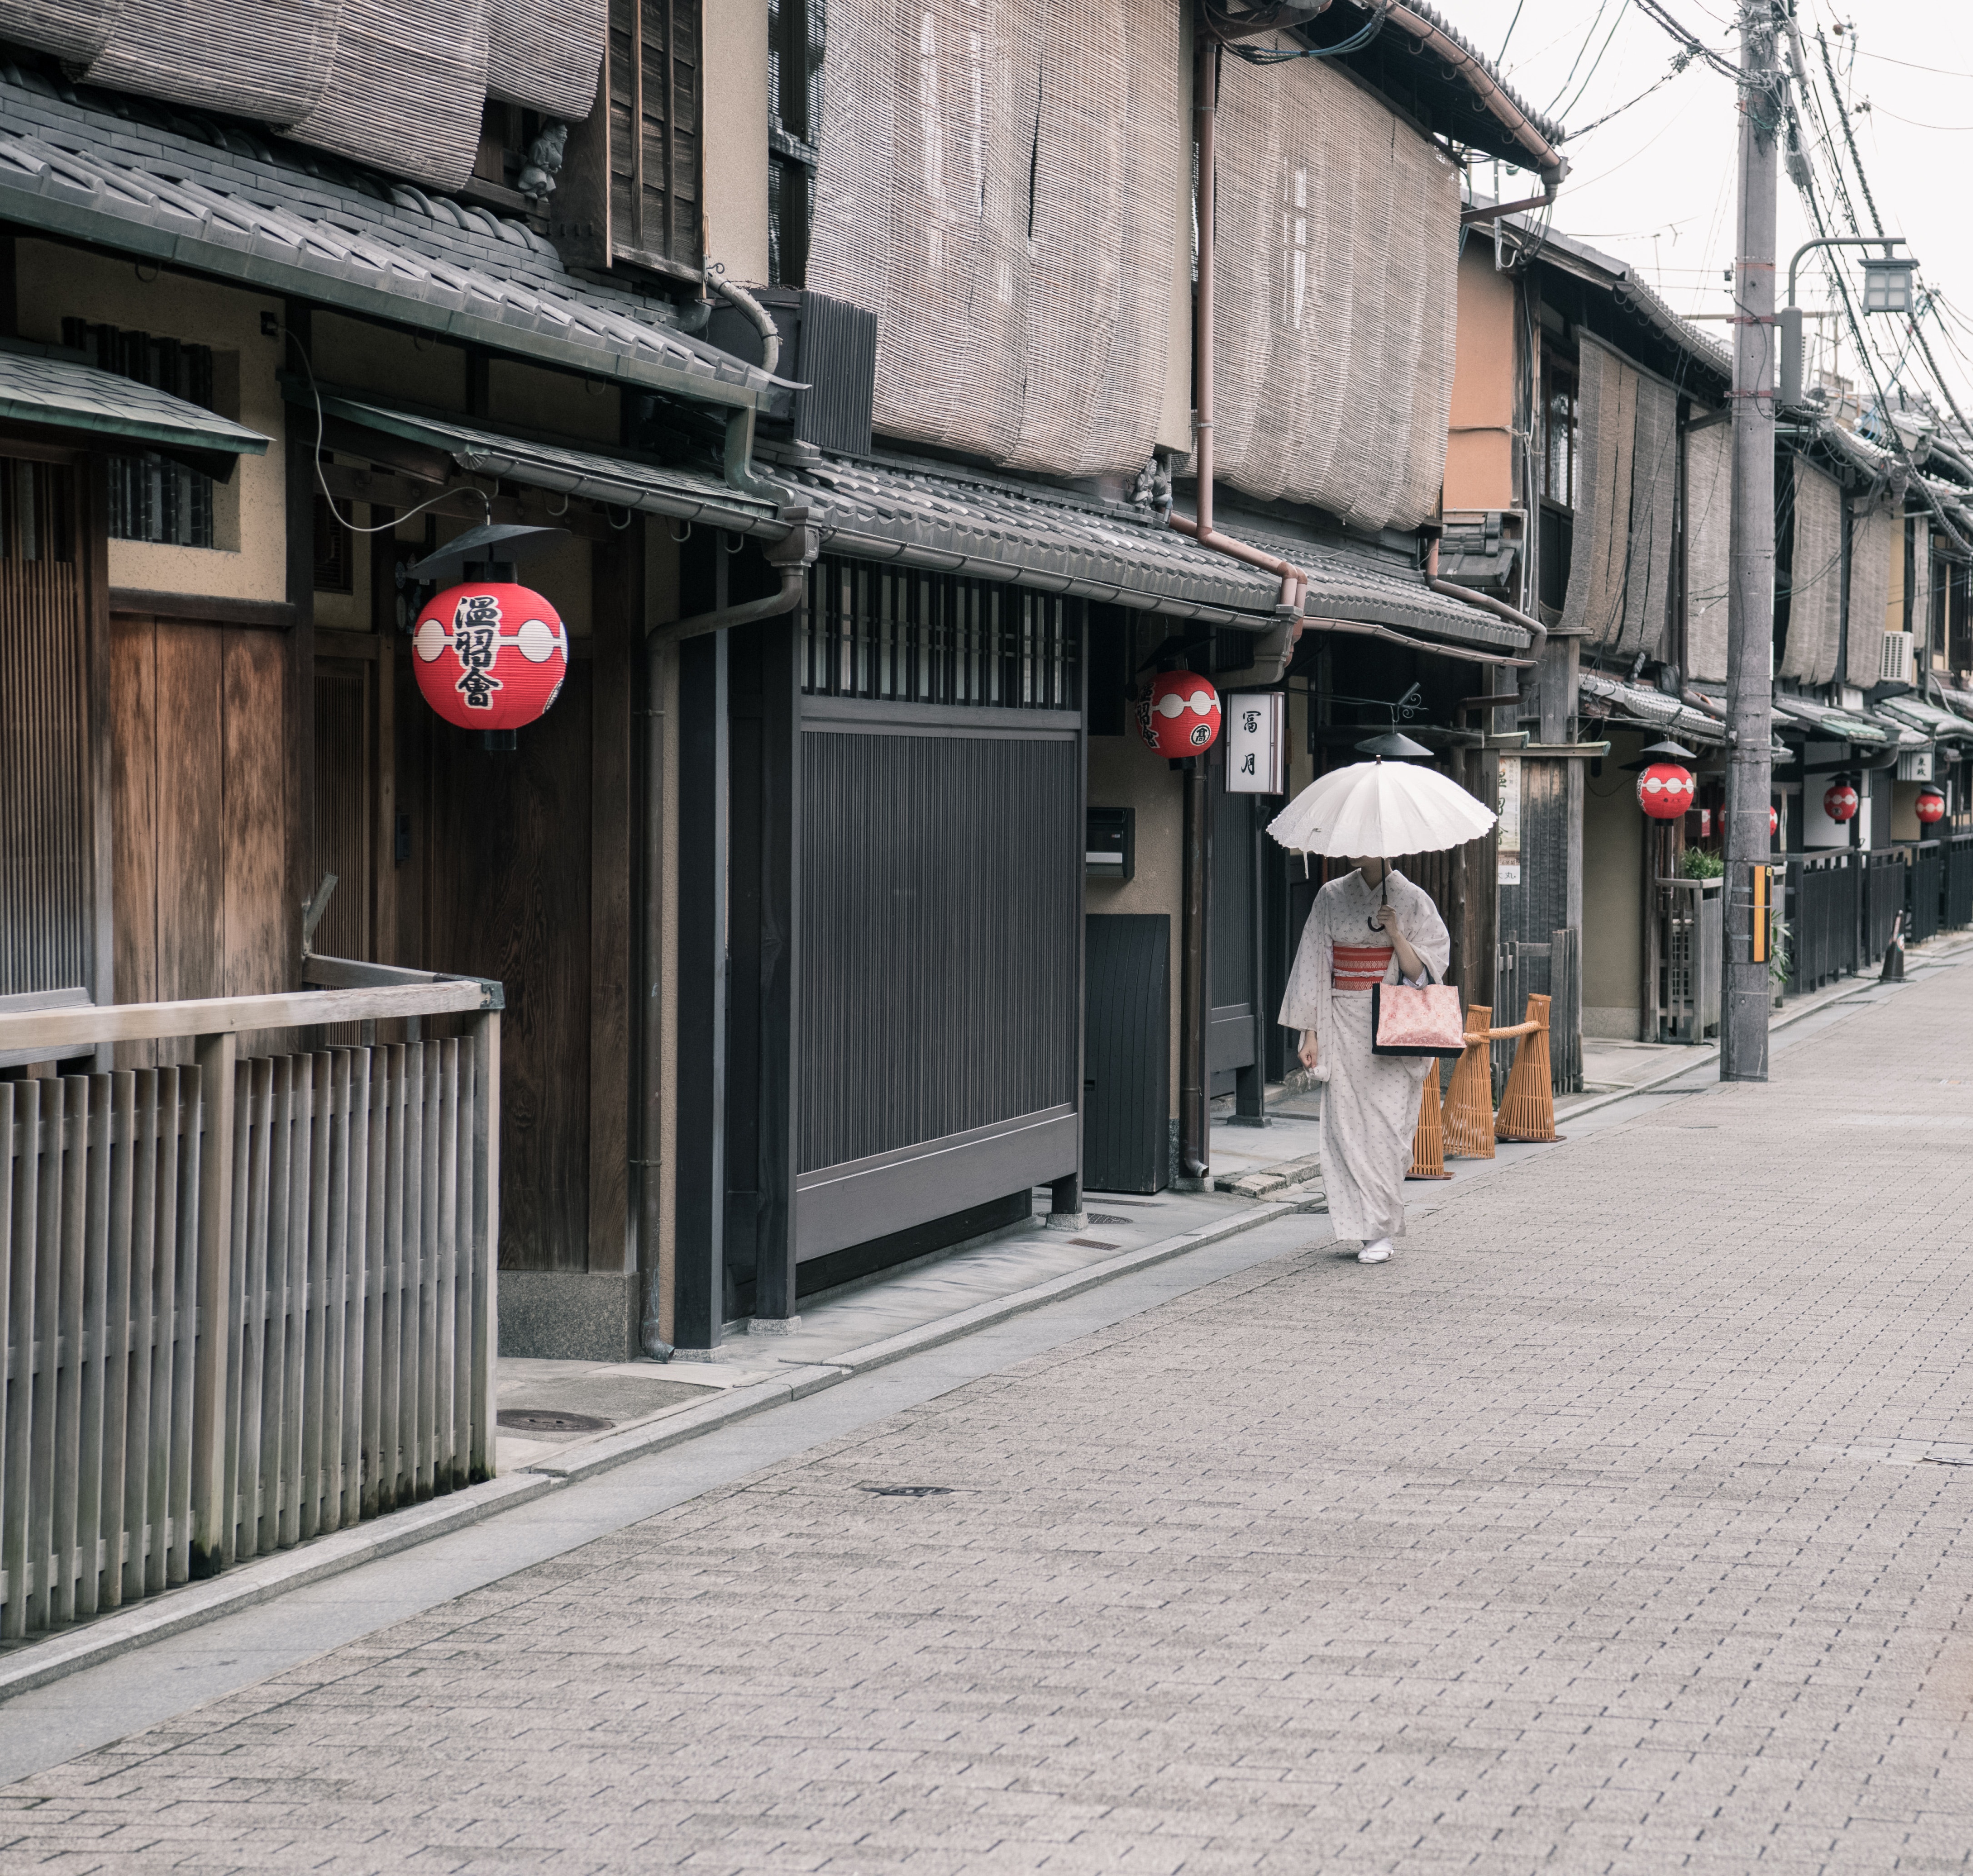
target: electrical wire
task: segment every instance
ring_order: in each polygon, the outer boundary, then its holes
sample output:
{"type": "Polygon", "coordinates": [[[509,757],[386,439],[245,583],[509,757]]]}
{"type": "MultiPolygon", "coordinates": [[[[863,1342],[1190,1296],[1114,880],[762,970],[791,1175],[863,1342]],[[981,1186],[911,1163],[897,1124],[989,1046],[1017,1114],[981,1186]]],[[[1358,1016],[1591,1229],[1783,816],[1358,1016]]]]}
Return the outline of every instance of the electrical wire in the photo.
{"type": "MultiPolygon", "coordinates": [[[[1551,103],[1544,113],[1553,119],[1556,114],[1564,94],[1568,92],[1609,7],[1610,0],[1599,0],[1597,14],[1592,20],[1566,77],[1551,103]]],[[[1626,0],[1619,0],[1618,21],[1620,24],[1626,0]]],[[[1603,50],[1607,51],[1609,38],[1605,37],[1603,50]]],[[[1602,54],[1599,51],[1597,63],[1600,63],[1602,54]]],[[[1611,32],[1612,37],[1616,27],[1613,25],[1611,32]]],[[[1592,64],[1592,75],[1595,68],[1592,64]]]]}
{"type": "Polygon", "coordinates": [[[1615,119],[1644,100],[1686,70],[1693,61],[1690,54],[1682,53],[1675,55],[1671,67],[1644,91],[1624,104],[1586,125],[1565,132],[1557,142],[1574,142],[1615,119]]]}
{"type": "Polygon", "coordinates": [[[1379,35],[1388,17],[1392,0],[1378,0],[1371,18],[1351,38],[1330,46],[1290,47],[1255,47],[1233,41],[1222,41],[1223,49],[1246,63],[1258,67],[1274,66],[1303,58],[1330,58],[1341,57],[1366,48],[1379,35]]]}
{"type": "MultiPolygon", "coordinates": [[[[349,534],[367,536],[394,531],[401,522],[446,500],[460,490],[447,489],[398,515],[390,522],[361,528],[342,515],[329,487],[322,460],[326,422],[322,404],[307,348],[293,332],[283,326],[281,334],[293,345],[303,364],[313,400],[317,420],[313,456],[316,479],[332,516],[349,534]]],[[[462,491],[479,496],[486,507],[486,523],[491,524],[492,498],[474,483],[463,483],[462,491]]]]}

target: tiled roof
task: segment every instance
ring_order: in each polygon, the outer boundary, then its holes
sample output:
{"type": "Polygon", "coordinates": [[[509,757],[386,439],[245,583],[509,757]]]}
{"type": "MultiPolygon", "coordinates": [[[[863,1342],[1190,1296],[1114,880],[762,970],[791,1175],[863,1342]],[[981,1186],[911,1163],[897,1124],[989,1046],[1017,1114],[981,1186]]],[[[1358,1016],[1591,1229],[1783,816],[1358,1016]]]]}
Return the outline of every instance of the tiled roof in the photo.
{"type": "Polygon", "coordinates": [[[18,346],[15,342],[0,340],[0,417],[147,440],[169,446],[231,455],[264,454],[270,440],[257,431],[150,386],[43,349],[18,346]]]}
{"type": "MultiPolygon", "coordinates": [[[[900,461],[826,457],[816,462],[784,462],[771,472],[800,492],[828,547],[866,557],[891,559],[1065,591],[1127,606],[1254,629],[1271,623],[1280,587],[1274,576],[1199,545],[1162,523],[1150,508],[1100,502],[995,477],[900,461]]],[[[1484,610],[1432,593],[1420,574],[1398,564],[1330,545],[1262,537],[1242,529],[1239,538],[1292,561],[1310,576],[1304,614],[1412,629],[1464,643],[1517,652],[1528,642],[1525,632],[1484,610]]]]}
{"type": "Polygon", "coordinates": [[[1579,687],[1582,695],[1608,707],[1606,711],[1585,714],[1620,717],[1700,741],[1723,745],[1726,725],[1719,721],[1654,688],[1628,684],[1587,669],[1579,674],[1579,687]]]}
{"type": "Polygon", "coordinates": [[[1933,738],[1948,737],[1973,740],[1973,722],[1915,696],[1903,696],[1883,699],[1873,707],[1873,714],[1933,738]]]}
{"type": "MultiPolygon", "coordinates": [[[[736,531],[782,538],[788,529],[774,499],[733,489],[721,479],[692,470],[518,437],[465,420],[409,412],[399,405],[378,404],[341,392],[324,391],[321,400],[324,413],[440,450],[470,473],[489,476],[574,497],[736,531]]],[[[306,389],[290,391],[296,401],[312,407],[306,389]]]]}
{"type": "Polygon", "coordinates": [[[676,328],[659,302],[571,276],[555,248],[522,223],[388,178],[240,125],[126,96],[57,85],[34,69],[0,62],[0,216],[18,227],[36,228],[633,384],[712,403],[786,411],[790,391],[764,372],[676,328]]]}
{"type": "Polygon", "coordinates": [[[1791,725],[1800,725],[1835,740],[1885,745],[1903,740],[1903,732],[1895,724],[1879,721],[1792,695],[1777,693],[1772,700],[1775,714],[1788,719],[1791,725]]]}

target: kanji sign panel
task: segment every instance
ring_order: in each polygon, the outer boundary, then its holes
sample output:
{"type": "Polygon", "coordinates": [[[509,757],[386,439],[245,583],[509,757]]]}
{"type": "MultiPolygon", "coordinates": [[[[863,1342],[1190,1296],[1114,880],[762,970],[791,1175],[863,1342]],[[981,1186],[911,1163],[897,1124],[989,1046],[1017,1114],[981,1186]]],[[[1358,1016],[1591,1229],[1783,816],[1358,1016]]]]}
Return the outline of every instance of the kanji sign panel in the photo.
{"type": "Polygon", "coordinates": [[[1224,712],[1227,745],[1226,790],[1230,793],[1275,795],[1286,793],[1285,693],[1279,691],[1233,693],[1226,698],[1224,712]]]}

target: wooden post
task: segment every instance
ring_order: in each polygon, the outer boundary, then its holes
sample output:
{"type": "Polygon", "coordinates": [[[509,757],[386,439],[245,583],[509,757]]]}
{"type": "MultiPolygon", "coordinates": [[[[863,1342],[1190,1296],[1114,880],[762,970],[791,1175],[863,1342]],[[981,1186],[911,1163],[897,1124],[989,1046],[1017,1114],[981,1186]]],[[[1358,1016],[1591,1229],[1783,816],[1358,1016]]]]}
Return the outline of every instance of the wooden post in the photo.
{"type": "MultiPolygon", "coordinates": [[[[728,711],[728,634],[721,631],[686,641],[679,647],[679,869],[675,1227],[677,1247],[674,1332],[677,1347],[703,1351],[718,1347],[724,1321],[725,1126],[727,982],[728,711]]],[[[718,602],[725,603],[722,565],[718,602]]]]}
{"type": "Polygon", "coordinates": [[[234,1508],[225,1499],[226,1450],[229,1432],[225,1414],[228,1355],[232,1339],[231,1279],[233,1184],[235,1035],[225,1031],[199,1036],[195,1043],[201,1120],[198,1167],[196,1290],[191,1301],[202,1318],[196,1343],[193,1391],[191,1573],[195,1578],[213,1576],[222,1567],[231,1548],[234,1508]]]}
{"type": "Polygon", "coordinates": [[[499,1113],[501,1018],[498,1011],[486,1011],[473,1019],[470,1032],[473,1059],[473,1152],[474,1168],[473,1237],[473,1420],[470,1477],[475,1481],[493,1476],[496,1469],[497,1361],[497,1276],[499,1221],[499,1113]]]}
{"type": "Polygon", "coordinates": [[[758,883],[757,1090],[758,1209],[755,1222],[755,1322],[793,1324],[797,1317],[796,1171],[797,1162],[801,779],[800,650],[805,613],[799,611],[757,626],[759,668],[758,883]]]}

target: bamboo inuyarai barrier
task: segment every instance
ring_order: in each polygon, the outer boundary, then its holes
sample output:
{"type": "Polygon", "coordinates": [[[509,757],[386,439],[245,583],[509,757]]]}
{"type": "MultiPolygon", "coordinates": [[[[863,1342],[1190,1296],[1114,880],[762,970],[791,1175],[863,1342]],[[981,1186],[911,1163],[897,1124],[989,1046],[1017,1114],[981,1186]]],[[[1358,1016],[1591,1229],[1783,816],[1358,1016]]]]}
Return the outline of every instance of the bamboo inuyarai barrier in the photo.
{"type": "Polygon", "coordinates": [[[1497,1139],[1521,1142],[1552,1142],[1556,1139],[1549,1057],[1549,996],[1531,992],[1527,998],[1528,1021],[1510,1031],[1494,1031],[1495,1036],[1519,1033],[1522,1037],[1505,1088],[1494,1128],[1497,1139]]]}
{"type": "Polygon", "coordinates": [[[198,1064],[0,1082],[0,1239],[8,1276],[0,1301],[7,1383],[0,1404],[0,1639],[47,1629],[492,1473],[499,988],[449,980],[424,994],[427,1008],[472,1009],[465,1036],[234,1061],[234,1032],[288,1022],[410,1015],[404,987],[183,1005],[0,1015],[0,1042],[80,1054],[99,1031],[198,1035],[198,1064]]]}
{"type": "Polygon", "coordinates": [[[1477,1005],[1469,1008],[1464,1050],[1454,1070],[1442,1110],[1444,1152],[1451,1157],[1490,1159],[1495,1156],[1490,1041],[1491,1008],[1477,1005]]]}
{"type": "Polygon", "coordinates": [[[1415,1134],[1412,1162],[1405,1176],[1411,1179],[1450,1179],[1453,1175],[1445,1169],[1440,1090],[1441,1066],[1438,1059],[1432,1060],[1422,1087],[1419,1116],[1415,1134]]]}

